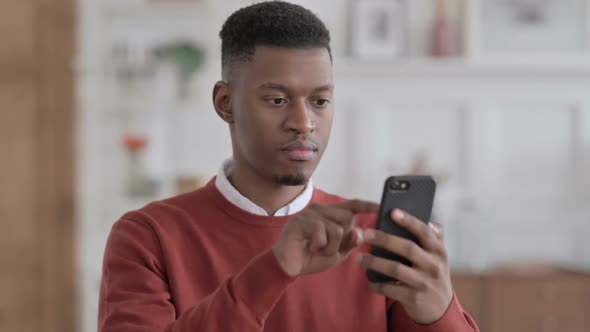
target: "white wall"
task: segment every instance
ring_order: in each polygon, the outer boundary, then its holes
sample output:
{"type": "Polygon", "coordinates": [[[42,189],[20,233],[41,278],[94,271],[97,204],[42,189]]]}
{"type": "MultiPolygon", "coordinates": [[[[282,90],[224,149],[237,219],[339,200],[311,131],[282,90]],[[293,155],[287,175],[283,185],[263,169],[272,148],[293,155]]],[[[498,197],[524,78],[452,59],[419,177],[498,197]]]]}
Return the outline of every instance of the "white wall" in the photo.
{"type": "MultiPolygon", "coordinates": [[[[485,270],[501,262],[527,260],[553,261],[580,269],[590,269],[590,222],[590,96],[590,70],[570,67],[529,68],[500,65],[473,66],[460,62],[410,61],[403,65],[364,64],[346,58],[348,15],[346,1],[330,0],[319,1],[303,0],[298,2],[314,10],[331,29],[335,61],[337,112],[330,146],[314,179],[316,184],[336,193],[378,200],[383,180],[389,173],[406,172],[416,151],[426,151],[436,172],[449,173],[449,179],[438,191],[435,215],[446,229],[447,244],[455,269],[485,270]]],[[[81,297],[82,331],[96,330],[97,298],[103,248],[111,225],[126,210],[140,206],[145,201],[126,198],[124,155],[120,148],[120,136],[124,127],[120,106],[136,102],[142,105],[157,147],[151,155],[153,171],[166,185],[158,195],[171,194],[170,183],[176,175],[194,174],[213,175],[223,159],[231,154],[227,129],[214,113],[209,98],[211,87],[219,77],[219,48],[217,33],[225,17],[239,7],[252,1],[210,0],[200,9],[137,13],[132,5],[140,0],[113,1],[120,10],[108,11],[104,2],[81,0],[78,71],[79,103],[79,208],[81,297]],[[107,51],[111,41],[129,38],[148,44],[174,35],[185,36],[207,45],[207,64],[194,81],[189,99],[179,102],[170,97],[172,81],[165,68],[161,68],[159,79],[153,82],[158,88],[136,99],[127,97],[113,84],[107,51]]],[[[413,28],[410,54],[424,54],[429,13],[427,0],[412,0],[411,22],[413,28]]]]}

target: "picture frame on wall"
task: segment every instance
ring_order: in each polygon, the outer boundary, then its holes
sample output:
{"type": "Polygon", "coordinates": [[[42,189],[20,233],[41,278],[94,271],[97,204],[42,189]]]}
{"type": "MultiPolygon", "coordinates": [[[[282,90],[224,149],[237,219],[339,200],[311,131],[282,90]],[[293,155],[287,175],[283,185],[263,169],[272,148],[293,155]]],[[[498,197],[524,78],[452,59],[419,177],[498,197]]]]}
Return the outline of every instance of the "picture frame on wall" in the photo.
{"type": "Polygon", "coordinates": [[[470,0],[466,2],[467,44],[467,53],[470,59],[477,62],[494,62],[524,64],[550,64],[580,62],[587,62],[590,55],[590,3],[586,0],[470,0]]]}
{"type": "Polygon", "coordinates": [[[353,58],[358,60],[381,61],[393,61],[406,53],[408,41],[407,33],[408,13],[407,0],[352,0],[350,7],[350,54],[353,58]]]}

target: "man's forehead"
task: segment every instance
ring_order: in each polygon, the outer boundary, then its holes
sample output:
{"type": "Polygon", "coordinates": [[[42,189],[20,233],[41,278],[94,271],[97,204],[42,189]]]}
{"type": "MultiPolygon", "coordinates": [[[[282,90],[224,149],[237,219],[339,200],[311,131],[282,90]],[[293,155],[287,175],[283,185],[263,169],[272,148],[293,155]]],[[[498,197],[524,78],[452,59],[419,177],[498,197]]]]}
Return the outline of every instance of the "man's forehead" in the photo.
{"type": "MultiPolygon", "coordinates": [[[[266,81],[256,86],[257,88],[262,89],[269,89],[274,90],[289,91],[294,87],[292,85],[275,82],[270,81],[266,81]]],[[[310,88],[316,92],[331,92],[334,88],[332,82],[325,82],[327,83],[316,86],[307,86],[307,88],[310,88]]]]}
{"type": "Polygon", "coordinates": [[[314,89],[321,89],[326,90],[332,87],[333,83],[332,76],[332,66],[330,57],[328,51],[322,48],[300,49],[281,48],[271,47],[260,47],[256,52],[250,61],[241,63],[238,70],[243,78],[258,87],[269,88],[279,88],[289,87],[294,85],[303,84],[314,89]]]}

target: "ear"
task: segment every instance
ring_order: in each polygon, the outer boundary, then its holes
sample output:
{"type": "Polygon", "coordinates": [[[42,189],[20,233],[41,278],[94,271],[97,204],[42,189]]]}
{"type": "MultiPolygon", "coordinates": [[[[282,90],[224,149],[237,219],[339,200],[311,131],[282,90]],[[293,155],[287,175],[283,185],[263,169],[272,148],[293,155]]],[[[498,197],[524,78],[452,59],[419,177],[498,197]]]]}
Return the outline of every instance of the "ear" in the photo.
{"type": "Polygon", "coordinates": [[[213,103],[216,112],[223,120],[229,124],[232,124],[234,120],[233,117],[233,112],[231,106],[231,93],[230,88],[228,83],[224,81],[218,81],[214,86],[212,95],[213,103]]]}

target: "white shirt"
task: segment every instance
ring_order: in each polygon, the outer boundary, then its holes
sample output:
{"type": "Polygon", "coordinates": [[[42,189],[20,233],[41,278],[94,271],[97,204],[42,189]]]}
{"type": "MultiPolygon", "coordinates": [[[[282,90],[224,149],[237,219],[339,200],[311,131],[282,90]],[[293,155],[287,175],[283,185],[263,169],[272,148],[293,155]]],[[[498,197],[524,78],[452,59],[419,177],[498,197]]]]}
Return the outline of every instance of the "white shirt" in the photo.
{"type": "MultiPolygon", "coordinates": [[[[267,212],[262,208],[244,196],[229,182],[228,177],[231,171],[232,159],[226,159],[218,171],[215,182],[216,187],[227,200],[238,207],[252,214],[264,216],[268,216],[267,212]]],[[[286,216],[297,213],[305,208],[311,200],[313,193],[313,186],[311,178],[302,193],[298,195],[295,199],[275,212],[274,216],[286,216]]]]}

